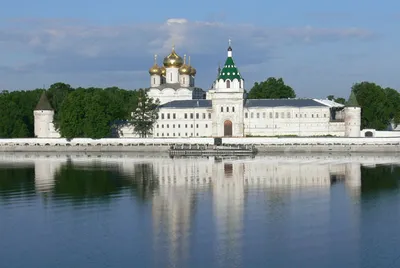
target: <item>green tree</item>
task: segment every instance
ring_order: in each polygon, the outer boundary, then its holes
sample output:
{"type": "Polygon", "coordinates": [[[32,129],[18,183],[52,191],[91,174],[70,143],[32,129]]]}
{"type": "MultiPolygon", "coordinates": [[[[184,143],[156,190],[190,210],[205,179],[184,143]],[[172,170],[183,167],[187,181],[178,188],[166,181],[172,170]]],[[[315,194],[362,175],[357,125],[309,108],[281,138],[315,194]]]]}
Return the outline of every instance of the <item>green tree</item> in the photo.
{"type": "Polygon", "coordinates": [[[74,90],[69,84],[61,83],[63,82],[59,82],[51,85],[49,89],[47,91],[47,96],[51,105],[54,110],[55,114],[54,115],[53,122],[56,129],[59,129],[60,119],[60,113],[62,104],[65,99],[69,93],[70,93],[74,90]]]}
{"type": "Polygon", "coordinates": [[[360,82],[362,83],[357,83],[352,86],[352,89],[361,108],[361,128],[371,128],[379,130],[386,130],[391,120],[391,106],[384,89],[378,85],[374,83],[368,82],[360,82]]]}
{"type": "Polygon", "coordinates": [[[346,100],[345,99],[340,97],[341,98],[336,98],[334,101],[341,104],[345,104],[346,102],[346,100]]]}
{"type": "Polygon", "coordinates": [[[273,77],[269,77],[266,81],[260,82],[261,83],[256,82],[249,92],[248,97],[250,99],[272,99],[293,98],[297,97],[294,90],[289,86],[285,84],[282,78],[277,79],[273,77]]]}
{"type": "Polygon", "coordinates": [[[391,122],[395,125],[395,128],[400,122],[400,95],[398,91],[394,89],[390,88],[385,88],[384,90],[386,97],[388,101],[388,105],[390,105],[386,108],[389,110],[390,118],[391,122]]]}
{"type": "Polygon", "coordinates": [[[148,97],[147,92],[143,89],[138,90],[138,101],[137,108],[133,111],[132,116],[131,123],[134,127],[134,131],[140,135],[140,137],[146,137],[152,133],[153,125],[157,121],[159,101],[157,100],[154,101],[152,98],[148,97]]]}
{"type": "Polygon", "coordinates": [[[341,97],[337,98],[336,99],[334,95],[328,95],[327,98],[329,100],[334,101],[341,104],[345,104],[346,102],[347,101],[343,98],[341,97]]]}

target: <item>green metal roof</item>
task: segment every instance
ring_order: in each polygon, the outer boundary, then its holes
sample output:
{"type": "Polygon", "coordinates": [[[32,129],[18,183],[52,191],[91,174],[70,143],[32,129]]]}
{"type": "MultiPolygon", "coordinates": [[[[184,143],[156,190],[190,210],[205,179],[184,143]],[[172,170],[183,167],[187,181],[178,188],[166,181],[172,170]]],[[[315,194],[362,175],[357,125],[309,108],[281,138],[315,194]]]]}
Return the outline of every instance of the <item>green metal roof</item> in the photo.
{"type": "Polygon", "coordinates": [[[348,100],[345,105],[345,106],[350,107],[359,107],[359,105],[355,94],[353,90],[352,90],[348,100]]]}
{"type": "Polygon", "coordinates": [[[241,81],[242,77],[234,62],[233,58],[228,56],[224,65],[218,76],[218,80],[223,79],[224,81],[229,80],[237,79],[241,81]]]}

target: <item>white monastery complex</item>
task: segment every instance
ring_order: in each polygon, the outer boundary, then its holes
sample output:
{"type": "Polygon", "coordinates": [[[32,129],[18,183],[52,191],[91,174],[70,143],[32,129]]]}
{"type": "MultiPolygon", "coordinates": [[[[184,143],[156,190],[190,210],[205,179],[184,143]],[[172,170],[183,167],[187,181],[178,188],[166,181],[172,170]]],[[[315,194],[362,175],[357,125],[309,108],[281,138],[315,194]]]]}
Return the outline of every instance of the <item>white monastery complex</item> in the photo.
{"type": "MultiPolygon", "coordinates": [[[[224,66],[218,70],[218,75],[211,88],[205,91],[195,86],[196,69],[191,66],[190,59],[186,63],[186,55],[182,58],[176,52],[174,47],[170,54],[163,59],[163,66],[158,66],[156,55],[154,64],[150,69],[150,86],[147,96],[160,101],[159,118],[153,129],[153,138],[224,137],[255,137],[278,136],[319,136],[360,137],[361,109],[356,103],[351,101],[351,95],[347,106],[325,99],[247,99],[244,79],[234,61],[232,48],[230,44],[224,66]]],[[[34,112],[35,120],[35,135],[39,138],[60,138],[58,131],[54,128],[53,121],[54,112],[44,93],[34,112]]],[[[119,134],[120,138],[138,137],[132,127],[123,127],[119,134]]]]}

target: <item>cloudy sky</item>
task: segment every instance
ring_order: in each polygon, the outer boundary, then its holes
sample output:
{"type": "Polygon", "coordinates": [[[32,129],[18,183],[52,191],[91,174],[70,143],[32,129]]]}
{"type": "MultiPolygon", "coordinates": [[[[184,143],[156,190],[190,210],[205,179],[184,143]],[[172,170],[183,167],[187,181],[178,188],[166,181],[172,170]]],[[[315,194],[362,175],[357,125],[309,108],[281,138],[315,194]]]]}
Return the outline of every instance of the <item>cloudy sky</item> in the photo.
{"type": "Polygon", "coordinates": [[[213,0],[191,1],[73,0],[65,1],[43,0],[13,0],[3,4],[0,10],[0,89],[31,89],[50,85],[55,82],[65,82],[75,86],[118,86],[129,89],[149,86],[148,68],[153,64],[153,53],[165,57],[174,43],[179,55],[187,54],[191,56],[193,66],[197,68],[197,85],[207,90],[216,76],[217,65],[225,61],[228,38],[232,39],[234,58],[249,88],[256,81],[262,81],[270,77],[282,77],[286,83],[293,87],[299,97],[325,97],[330,94],[347,97],[353,83],[361,81],[372,81],[382,85],[400,89],[399,68],[400,56],[400,1],[392,0],[379,1],[373,0],[340,0],[332,1],[310,0],[291,0],[269,1],[253,0],[239,1],[213,0]]]}

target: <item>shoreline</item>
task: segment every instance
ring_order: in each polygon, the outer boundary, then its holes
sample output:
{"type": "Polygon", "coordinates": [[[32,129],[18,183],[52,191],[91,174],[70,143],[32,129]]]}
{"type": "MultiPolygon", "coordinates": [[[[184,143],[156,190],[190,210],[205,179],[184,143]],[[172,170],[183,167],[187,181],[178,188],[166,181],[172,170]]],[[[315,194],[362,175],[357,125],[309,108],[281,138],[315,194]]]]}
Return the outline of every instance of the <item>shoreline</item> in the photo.
{"type": "MultiPolygon", "coordinates": [[[[31,138],[29,139],[0,139],[0,152],[70,152],[68,153],[87,152],[115,153],[124,152],[151,153],[158,153],[167,154],[171,145],[178,144],[190,144],[194,146],[207,144],[214,145],[214,138],[170,138],[166,139],[160,138],[109,138],[96,140],[83,138],[74,139],[69,141],[65,139],[51,139],[31,138]]],[[[321,137],[316,138],[310,137],[298,138],[300,137],[280,138],[274,137],[268,138],[264,138],[244,137],[246,138],[222,138],[222,143],[227,146],[242,145],[253,145],[257,149],[259,154],[279,152],[294,153],[319,153],[342,152],[381,152],[385,153],[389,152],[394,153],[400,152],[400,137],[380,138],[363,138],[321,137]]]]}

